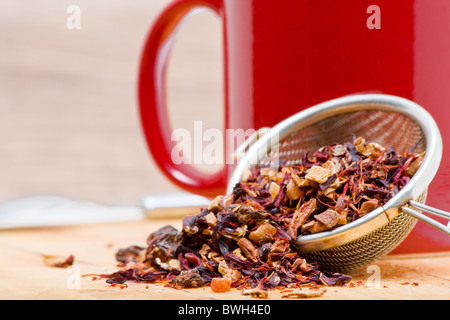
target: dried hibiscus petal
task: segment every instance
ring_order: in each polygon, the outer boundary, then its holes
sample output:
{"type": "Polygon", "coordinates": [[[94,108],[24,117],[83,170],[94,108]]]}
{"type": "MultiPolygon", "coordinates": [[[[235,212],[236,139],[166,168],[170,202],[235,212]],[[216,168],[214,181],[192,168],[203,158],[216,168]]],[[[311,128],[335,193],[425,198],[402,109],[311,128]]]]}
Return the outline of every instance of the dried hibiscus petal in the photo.
{"type": "Polygon", "coordinates": [[[131,246],[126,248],[125,248],[118,251],[115,256],[117,261],[118,261],[125,265],[129,262],[133,262],[131,261],[137,262],[140,257],[142,253],[146,248],[138,246],[131,246]]]}
{"type": "Polygon", "coordinates": [[[258,228],[254,231],[250,232],[249,237],[249,239],[255,243],[260,244],[262,244],[270,241],[273,240],[277,232],[277,230],[274,226],[269,223],[265,223],[258,226],[258,228]]]}

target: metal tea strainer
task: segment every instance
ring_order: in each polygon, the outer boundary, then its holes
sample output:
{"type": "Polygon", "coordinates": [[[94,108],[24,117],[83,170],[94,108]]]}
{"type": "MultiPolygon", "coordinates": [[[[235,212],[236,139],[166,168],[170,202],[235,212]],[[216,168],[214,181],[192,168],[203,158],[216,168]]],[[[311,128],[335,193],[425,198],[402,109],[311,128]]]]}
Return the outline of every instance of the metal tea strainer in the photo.
{"type": "Polygon", "coordinates": [[[368,264],[392,251],[411,231],[419,219],[450,235],[450,223],[446,226],[420,212],[424,211],[450,220],[449,213],[424,205],[428,187],[437,171],[442,157],[442,140],[438,127],[430,114],[416,103],[400,97],[378,94],[349,96],[329,101],[307,109],[292,116],[273,127],[252,144],[237,165],[229,181],[227,194],[231,193],[236,183],[240,182],[245,169],[258,164],[275,164],[282,160],[286,165],[293,165],[300,162],[303,154],[334,142],[343,143],[359,136],[387,147],[392,147],[399,153],[415,148],[415,152],[426,152],[422,165],[406,186],[382,207],[379,207],[358,220],[328,232],[299,236],[295,242],[302,256],[313,261],[318,261],[323,269],[338,272],[346,272],[368,264]]]}

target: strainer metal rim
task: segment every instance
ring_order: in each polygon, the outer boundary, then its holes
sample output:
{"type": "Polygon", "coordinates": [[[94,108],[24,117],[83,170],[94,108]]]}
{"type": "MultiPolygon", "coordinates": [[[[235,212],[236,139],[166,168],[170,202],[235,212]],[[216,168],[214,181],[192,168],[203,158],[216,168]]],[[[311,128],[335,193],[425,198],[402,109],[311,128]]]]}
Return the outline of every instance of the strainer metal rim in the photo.
{"type": "Polygon", "coordinates": [[[269,152],[271,148],[294,132],[307,127],[319,121],[339,114],[357,111],[372,110],[388,111],[401,113],[411,118],[420,126],[425,138],[426,152],[422,165],[406,186],[391,199],[384,207],[380,207],[355,221],[327,232],[300,236],[296,239],[298,244],[307,248],[309,244],[313,244],[312,248],[317,248],[317,243],[321,242],[322,250],[335,244],[336,238],[343,238],[337,241],[350,241],[359,235],[351,235],[358,228],[365,224],[372,225],[372,230],[389,222],[390,218],[386,213],[391,209],[396,209],[405,205],[408,201],[416,199],[425,191],[437,172],[441,160],[443,147],[442,140],[437,124],[431,115],[421,106],[407,99],[396,96],[383,94],[358,94],[331,100],[308,108],[280,122],[251,146],[237,165],[229,180],[227,194],[232,193],[234,187],[241,179],[243,172],[264,157],[269,152]]]}

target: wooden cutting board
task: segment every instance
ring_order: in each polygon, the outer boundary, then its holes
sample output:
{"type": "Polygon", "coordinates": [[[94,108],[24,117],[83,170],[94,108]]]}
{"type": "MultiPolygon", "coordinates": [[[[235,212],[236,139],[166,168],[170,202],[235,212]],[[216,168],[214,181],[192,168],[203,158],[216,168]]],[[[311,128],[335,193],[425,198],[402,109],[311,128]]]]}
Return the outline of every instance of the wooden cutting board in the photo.
{"type": "MultiPolygon", "coordinates": [[[[102,279],[98,280],[82,276],[88,274],[110,273],[117,270],[114,255],[117,250],[132,245],[145,245],[146,238],[150,233],[167,224],[180,228],[181,220],[147,220],[143,221],[82,226],[0,231],[0,273],[2,277],[0,284],[0,299],[168,299],[172,300],[185,299],[227,299],[231,300],[254,299],[247,296],[242,296],[240,290],[235,289],[226,293],[213,293],[209,287],[196,289],[175,290],[162,285],[129,283],[127,288],[111,287],[102,279]],[[64,256],[75,255],[75,264],[67,269],[48,267],[43,262],[42,254],[64,256]]],[[[391,255],[374,262],[370,268],[363,268],[351,274],[354,279],[344,287],[329,287],[323,296],[314,299],[450,299],[450,252],[425,255],[391,255]]],[[[270,293],[269,299],[281,299],[280,292],[274,291],[270,293]]]]}

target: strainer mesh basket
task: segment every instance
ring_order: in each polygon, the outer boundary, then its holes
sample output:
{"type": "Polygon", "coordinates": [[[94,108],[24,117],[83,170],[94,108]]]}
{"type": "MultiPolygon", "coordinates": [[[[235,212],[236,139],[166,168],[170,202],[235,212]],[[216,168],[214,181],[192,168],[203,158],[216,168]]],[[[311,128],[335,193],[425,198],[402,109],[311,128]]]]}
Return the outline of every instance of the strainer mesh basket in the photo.
{"type": "Polygon", "coordinates": [[[339,143],[351,142],[358,137],[362,137],[368,141],[377,143],[387,148],[392,148],[399,154],[406,152],[426,153],[421,166],[412,178],[395,196],[382,206],[352,222],[332,230],[297,237],[293,242],[301,255],[311,261],[319,262],[322,269],[337,272],[347,272],[371,263],[392,251],[407,237],[419,219],[450,236],[450,223],[445,225],[423,214],[422,211],[450,220],[450,213],[425,205],[428,187],[437,172],[442,156],[442,140],[437,124],[427,111],[412,101],[399,97],[381,94],[368,94],[348,96],[328,101],[302,111],[284,120],[272,128],[263,128],[266,133],[249,147],[239,162],[229,180],[227,192],[231,193],[236,183],[241,181],[247,169],[253,166],[268,166],[277,167],[281,164],[292,166],[301,163],[303,156],[324,146],[339,143]]]}
{"type": "Polygon", "coordinates": [[[275,160],[286,161],[285,165],[294,165],[300,162],[303,154],[306,152],[316,150],[321,147],[335,142],[338,143],[351,142],[354,137],[360,136],[371,141],[387,147],[392,147],[399,153],[411,150],[415,147],[415,152],[421,152],[425,150],[425,140],[421,128],[414,120],[403,114],[394,112],[377,110],[373,111],[364,111],[350,112],[329,117],[292,134],[275,146],[266,158],[261,160],[261,164],[268,165],[272,164],[275,160]]]}
{"type": "MultiPolygon", "coordinates": [[[[371,110],[364,110],[335,115],[317,122],[290,135],[273,148],[266,158],[260,162],[264,165],[272,165],[277,161],[290,166],[300,163],[304,152],[316,150],[321,147],[333,143],[341,143],[353,141],[354,138],[359,136],[387,147],[393,147],[399,154],[413,149],[417,152],[425,151],[425,140],[420,126],[411,118],[403,114],[389,111],[371,110]]],[[[406,213],[401,213],[386,225],[371,232],[351,242],[328,249],[302,254],[302,256],[312,261],[319,262],[323,269],[336,272],[346,272],[368,264],[390,252],[404,240],[416,224],[417,219],[406,213]]],[[[424,203],[426,199],[426,191],[415,201],[424,203]]]]}
{"type": "MultiPolygon", "coordinates": [[[[315,261],[319,263],[322,269],[337,272],[347,272],[367,265],[373,262],[379,258],[386,255],[393,250],[405,239],[415,226],[418,220],[410,215],[405,213],[401,213],[396,217],[383,227],[379,228],[368,234],[348,243],[330,249],[303,254],[301,255],[309,261],[315,261]]],[[[426,201],[426,192],[415,201],[422,203],[426,201]]]]}

